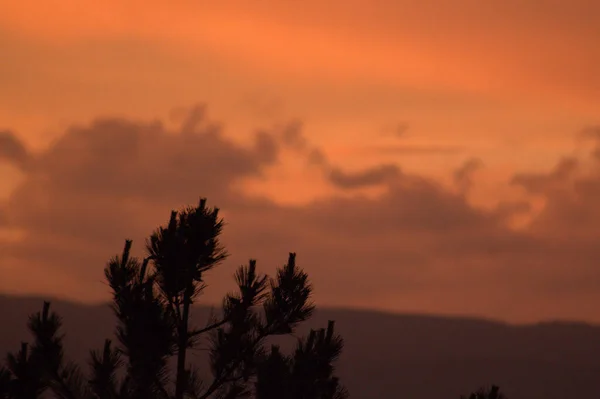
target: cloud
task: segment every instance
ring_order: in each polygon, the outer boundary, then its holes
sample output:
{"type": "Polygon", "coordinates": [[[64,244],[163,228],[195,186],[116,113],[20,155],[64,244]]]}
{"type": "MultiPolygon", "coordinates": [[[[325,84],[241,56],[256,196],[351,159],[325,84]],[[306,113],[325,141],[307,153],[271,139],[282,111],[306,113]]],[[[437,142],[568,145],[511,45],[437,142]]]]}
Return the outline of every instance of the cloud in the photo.
{"type": "MultiPolygon", "coordinates": [[[[319,149],[302,137],[301,125],[290,124],[287,133],[278,128],[258,132],[252,145],[245,147],[227,139],[199,108],[185,115],[180,128],[170,130],[158,122],[141,122],[112,118],[99,119],[87,125],[70,127],[59,140],[35,158],[22,183],[9,198],[6,207],[13,228],[21,232],[19,240],[0,241],[1,291],[34,291],[87,300],[105,299],[107,288],[101,283],[103,262],[119,251],[125,238],[134,238],[134,250],[141,251],[143,240],[159,223],[166,223],[171,208],[196,203],[199,196],[207,196],[211,205],[219,205],[227,223],[223,239],[233,256],[224,267],[211,273],[207,302],[216,302],[223,291],[230,288],[232,268],[255,256],[262,270],[268,272],[284,262],[288,251],[297,251],[300,264],[308,271],[316,287],[316,300],[323,305],[369,306],[397,310],[482,314],[514,320],[565,316],[597,319],[593,312],[579,305],[600,299],[594,282],[600,277],[597,267],[600,214],[600,166],[592,164],[593,173],[583,176],[572,173],[574,161],[562,160],[552,171],[535,175],[520,173],[513,181],[545,199],[547,205],[528,227],[516,231],[507,226],[511,216],[529,210],[527,202],[504,202],[495,209],[480,209],[470,204],[465,195],[426,177],[402,172],[397,165],[381,165],[351,172],[328,161],[321,169],[332,185],[348,192],[315,200],[307,206],[287,206],[238,190],[236,181],[263,176],[262,170],[277,163],[285,146],[296,148],[304,157],[319,149]],[[387,189],[376,199],[355,194],[350,190],[377,184],[387,189]]],[[[458,182],[464,183],[480,163],[471,159],[454,172],[458,182]]]]}
{"type": "Polygon", "coordinates": [[[579,165],[579,161],[574,158],[563,158],[554,168],[551,172],[546,174],[542,173],[537,174],[521,173],[516,174],[512,179],[511,183],[522,187],[530,193],[533,194],[542,194],[562,184],[569,183],[571,178],[576,171],[579,165]]]}
{"type": "Polygon", "coordinates": [[[410,126],[407,122],[401,122],[393,126],[387,126],[382,129],[382,135],[385,136],[390,136],[400,138],[404,138],[410,126]]]}
{"type": "MultiPolygon", "coordinates": [[[[585,161],[591,170],[587,175],[576,174],[577,166],[584,161],[565,157],[546,173],[515,175],[513,182],[526,188],[529,193],[543,196],[546,205],[527,228],[516,230],[507,227],[510,217],[531,211],[531,204],[525,201],[503,201],[493,210],[479,209],[470,205],[461,193],[456,194],[431,179],[388,171],[387,192],[375,200],[358,196],[347,198],[334,197],[322,200],[302,209],[279,209],[278,219],[284,220],[297,231],[308,231],[291,239],[285,236],[271,237],[270,244],[276,249],[278,242],[297,242],[297,250],[316,265],[325,265],[329,273],[317,267],[316,277],[333,292],[326,300],[356,304],[364,303],[394,309],[416,307],[430,311],[471,312],[506,318],[531,320],[560,317],[598,320],[595,314],[584,309],[581,304],[600,299],[595,283],[600,276],[596,260],[600,258],[600,234],[597,228],[600,222],[600,162],[593,158],[585,161]],[[361,284],[361,293],[352,291],[355,284],[361,284]]],[[[381,176],[384,166],[344,175],[349,185],[382,180],[381,176]]],[[[482,165],[480,161],[471,159],[455,172],[461,182],[482,165]]],[[[279,225],[280,233],[288,230],[279,225]]]]}
{"type": "Polygon", "coordinates": [[[263,134],[257,134],[253,148],[244,148],[224,138],[220,131],[200,116],[198,107],[190,112],[179,130],[170,132],[159,122],[137,122],[113,118],[99,119],[86,126],[73,126],[58,140],[35,159],[35,167],[28,171],[24,181],[9,198],[7,205],[13,227],[26,233],[22,243],[13,245],[6,254],[34,268],[55,267],[57,272],[65,273],[75,279],[98,279],[97,269],[81,268],[82,264],[89,262],[101,264],[107,255],[120,246],[119,242],[130,235],[145,236],[153,227],[143,220],[157,210],[163,211],[158,218],[148,217],[155,224],[162,221],[170,208],[196,202],[202,193],[209,193],[212,200],[225,208],[239,201],[232,187],[237,180],[246,177],[261,176],[262,168],[273,163],[277,154],[274,140],[263,134]]]}
{"type": "Polygon", "coordinates": [[[595,143],[595,148],[593,152],[593,155],[595,158],[600,160],[600,125],[590,125],[581,130],[578,138],[583,139],[592,139],[595,143]]]}
{"type": "Polygon", "coordinates": [[[351,172],[346,171],[338,166],[331,163],[327,156],[322,149],[312,145],[303,132],[303,126],[301,121],[295,120],[285,125],[274,128],[274,135],[281,142],[283,146],[292,150],[306,159],[309,165],[318,167],[333,186],[340,189],[347,190],[359,189],[368,187],[385,185],[398,178],[401,173],[400,169],[397,165],[391,164],[378,165],[367,169],[351,172]]]}
{"type": "Polygon", "coordinates": [[[292,149],[307,158],[309,164],[320,167],[323,173],[331,184],[338,188],[345,189],[357,189],[372,186],[378,186],[384,184],[388,184],[392,181],[397,179],[402,173],[399,167],[393,164],[386,164],[374,166],[366,169],[353,172],[348,172],[337,166],[332,164],[324,152],[319,148],[312,145],[304,135],[302,129],[302,123],[299,121],[294,121],[277,129],[277,135],[285,147],[292,149]]]}
{"type": "MultiPolygon", "coordinates": [[[[379,155],[383,154],[387,155],[391,154],[398,155],[417,155],[421,156],[426,155],[456,154],[465,150],[462,146],[439,144],[424,144],[404,143],[400,144],[373,145],[366,148],[364,146],[359,150],[363,153],[366,152],[379,155]]],[[[398,124],[384,127],[381,132],[381,136],[390,136],[399,139],[405,139],[410,126],[407,122],[402,122],[398,124]]]]}
{"type": "Polygon", "coordinates": [[[481,169],[484,165],[480,159],[476,158],[471,158],[464,162],[462,166],[456,170],[453,175],[454,181],[460,192],[465,193],[470,189],[473,183],[472,176],[477,170],[481,169]]]}
{"type": "Polygon", "coordinates": [[[306,157],[309,165],[318,166],[326,169],[330,167],[328,158],[321,149],[310,144],[306,137],[304,135],[302,130],[303,126],[301,121],[295,120],[283,126],[277,126],[274,130],[274,134],[285,147],[289,148],[306,157]]]}
{"type": "Polygon", "coordinates": [[[398,177],[401,173],[399,168],[396,165],[388,164],[378,166],[358,172],[353,173],[345,172],[338,168],[334,168],[329,175],[329,179],[335,186],[346,189],[360,188],[367,186],[380,185],[398,177]]]}
{"type": "Polygon", "coordinates": [[[288,124],[282,128],[280,133],[281,139],[283,143],[293,148],[300,150],[305,150],[308,146],[308,141],[304,136],[302,132],[302,123],[296,120],[288,124]]]}
{"type": "Polygon", "coordinates": [[[8,213],[5,204],[2,202],[0,202],[0,228],[1,228],[8,224],[8,213]]]}
{"type": "Polygon", "coordinates": [[[452,145],[428,145],[406,144],[401,145],[384,145],[368,147],[366,150],[372,153],[387,154],[410,155],[429,155],[452,154],[456,154],[464,151],[463,147],[452,145]]]}
{"type": "Polygon", "coordinates": [[[600,138],[600,126],[590,125],[591,126],[587,126],[581,130],[580,135],[580,136],[590,138],[596,139],[600,138]]]}
{"type": "Polygon", "coordinates": [[[29,153],[26,147],[16,136],[16,135],[9,131],[0,131],[0,161],[6,161],[18,167],[23,169],[27,167],[30,159],[29,153]]]}

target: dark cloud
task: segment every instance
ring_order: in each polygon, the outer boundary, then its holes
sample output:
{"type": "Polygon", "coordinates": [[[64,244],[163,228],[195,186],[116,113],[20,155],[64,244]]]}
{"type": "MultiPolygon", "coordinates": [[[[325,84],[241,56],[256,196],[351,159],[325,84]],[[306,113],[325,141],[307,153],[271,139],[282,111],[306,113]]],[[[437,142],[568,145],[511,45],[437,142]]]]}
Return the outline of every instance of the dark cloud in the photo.
{"type": "MultiPolygon", "coordinates": [[[[600,163],[592,158],[588,175],[577,175],[577,167],[582,161],[566,157],[547,173],[515,175],[513,182],[524,186],[530,192],[544,197],[546,205],[527,228],[516,230],[506,227],[512,216],[530,213],[532,208],[527,201],[502,202],[493,210],[478,209],[469,204],[462,194],[455,194],[430,179],[404,174],[392,167],[373,168],[351,174],[340,173],[349,185],[386,180],[378,176],[388,173],[387,192],[376,200],[358,196],[345,198],[335,197],[322,200],[302,209],[277,208],[277,218],[294,227],[295,236],[268,237],[274,248],[276,242],[292,242],[310,264],[327,265],[328,273],[319,269],[315,273],[322,282],[331,281],[329,301],[336,302],[335,294],[354,304],[365,303],[380,298],[379,306],[399,308],[428,303],[431,311],[475,312],[502,317],[524,317],[536,319],[554,317],[586,318],[598,321],[595,313],[585,311],[580,303],[600,299],[595,282],[600,276],[596,261],[600,256],[600,233],[597,228],[600,222],[600,163]],[[349,287],[359,282],[365,293],[353,293],[349,287]],[[358,270],[365,270],[361,278],[358,270]],[[381,170],[398,171],[381,173],[381,170]]],[[[466,162],[455,174],[461,181],[482,164],[474,159],[466,162]]],[[[290,231],[282,225],[272,227],[280,232],[290,231]]]]}
{"type": "MultiPolygon", "coordinates": [[[[434,144],[420,145],[419,144],[408,144],[379,145],[371,146],[365,149],[363,147],[360,152],[367,151],[372,153],[383,154],[414,155],[428,155],[455,154],[464,151],[464,148],[452,145],[434,144]]],[[[382,135],[395,137],[401,139],[405,138],[410,126],[407,122],[402,122],[396,125],[384,127],[382,130],[382,135]]]]}
{"type": "Polygon", "coordinates": [[[471,158],[466,161],[455,171],[453,175],[454,181],[460,192],[465,193],[469,190],[473,183],[472,178],[473,173],[480,169],[484,166],[483,162],[477,158],[471,158]]]}
{"type": "Polygon", "coordinates": [[[345,172],[338,168],[332,169],[329,175],[329,179],[331,183],[340,188],[349,189],[359,188],[367,186],[380,185],[398,177],[401,173],[400,169],[395,165],[389,164],[378,166],[358,172],[351,173],[349,172],[345,172]]]}
{"type": "Polygon", "coordinates": [[[20,168],[26,168],[28,165],[30,156],[26,147],[16,136],[16,135],[9,131],[0,131],[0,161],[6,161],[20,168]]]}
{"type": "Polygon", "coordinates": [[[91,278],[86,268],[75,267],[86,255],[97,262],[111,252],[106,252],[109,247],[118,248],[121,240],[131,235],[138,237],[149,233],[152,227],[144,218],[155,224],[167,217],[169,208],[197,202],[199,195],[210,194],[211,200],[224,207],[239,201],[232,186],[241,178],[261,176],[263,167],[272,163],[276,157],[275,140],[264,134],[257,134],[254,148],[245,148],[237,145],[223,137],[217,128],[200,128],[201,119],[197,109],[192,111],[180,130],[168,131],[161,123],[140,123],[119,119],[99,119],[87,126],[73,127],[49,148],[36,158],[35,167],[28,172],[24,181],[9,198],[8,205],[12,223],[27,234],[24,241],[10,249],[10,256],[29,260],[40,267],[47,263],[80,278],[91,278]],[[159,218],[147,218],[150,213],[162,210],[159,218]],[[31,251],[31,245],[36,245],[36,251],[31,251]]]}
{"type": "Polygon", "coordinates": [[[6,205],[2,202],[0,202],[0,228],[1,228],[8,224],[8,213],[6,207],[6,205]]]}
{"type": "Polygon", "coordinates": [[[338,188],[345,189],[357,189],[372,186],[376,186],[389,183],[398,178],[402,174],[400,169],[397,165],[391,164],[379,165],[355,172],[348,172],[330,162],[324,152],[319,148],[312,145],[303,134],[301,121],[295,121],[277,129],[276,134],[280,139],[283,145],[296,151],[307,158],[309,164],[320,167],[329,180],[329,182],[338,188]]]}
{"type": "Polygon", "coordinates": [[[285,108],[285,104],[281,97],[273,94],[265,93],[263,87],[263,90],[246,94],[240,102],[240,105],[251,112],[255,115],[261,118],[273,118],[282,115],[285,108]]]}
{"type": "Polygon", "coordinates": [[[581,130],[579,137],[581,139],[592,139],[595,143],[595,147],[592,154],[596,159],[600,160],[600,125],[590,125],[581,130]]]}
{"type": "Polygon", "coordinates": [[[410,126],[407,122],[401,122],[397,124],[392,126],[387,126],[382,129],[382,135],[387,136],[391,136],[399,138],[404,138],[410,126]]]}
{"type": "Polygon", "coordinates": [[[276,161],[278,156],[279,150],[279,145],[275,138],[271,135],[266,132],[257,132],[255,139],[255,144],[256,154],[260,160],[266,163],[272,163],[276,161]]]}
{"type": "Polygon", "coordinates": [[[159,123],[137,123],[116,119],[95,120],[90,126],[72,128],[44,154],[37,161],[37,167],[32,177],[42,176],[58,187],[78,187],[78,191],[88,195],[150,200],[154,202],[169,202],[184,194],[195,195],[200,188],[216,193],[220,197],[228,193],[229,187],[235,180],[244,177],[261,175],[261,167],[275,160],[276,150],[274,141],[263,134],[257,134],[254,148],[246,149],[236,145],[221,135],[219,129],[193,133],[190,124],[185,124],[180,132],[169,132],[159,123]]]}
{"type": "MultiPolygon", "coordinates": [[[[600,300],[600,295],[592,282],[600,278],[596,263],[600,255],[600,232],[600,168],[584,177],[573,174],[574,161],[564,160],[546,174],[515,176],[514,182],[545,198],[546,206],[527,229],[516,230],[506,227],[511,216],[529,211],[528,202],[506,202],[489,211],[471,206],[462,192],[457,193],[430,179],[401,172],[397,165],[382,165],[351,173],[324,160],[322,169],[333,185],[346,190],[380,184],[387,190],[377,199],[356,194],[325,197],[306,206],[283,206],[255,195],[251,198],[236,189],[236,182],[251,177],[261,177],[263,168],[275,163],[283,146],[294,147],[305,157],[319,149],[306,140],[298,126],[283,134],[281,129],[260,132],[252,147],[244,147],[228,140],[198,109],[182,119],[182,128],[171,132],[158,122],[144,123],[118,119],[102,119],[85,126],[71,128],[48,149],[36,157],[24,180],[9,198],[6,208],[13,228],[20,232],[20,240],[0,241],[0,264],[4,269],[0,289],[38,290],[54,294],[98,299],[106,296],[101,269],[105,261],[120,250],[124,238],[134,238],[134,251],[141,251],[143,240],[159,223],[166,223],[171,208],[198,202],[198,196],[207,196],[210,204],[220,206],[228,224],[223,239],[233,256],[224,267],[212,273],[206,301],[216,301],[221,291],[231,287],[230,278],[233,267],[257,257],[261,269],[268,272],[284,262],[288,251],[297,251],[300,264],[310,273],[316,288],[316,300],[323,304],[386,307],[395,309],[488,314],[503,318],[541,318],[566,315],[592,318],[596,317],[579,305],[583,300],[600,300]]],[[[465,182],[479,163],[471,159],[455,172],[456,181],[465,182]]]]}
{"type": "Polygon", "coordinates": [[[386,154],[411,155],[420,155],[418,156],[427,155],[456,154],[464,151],[464,147],[449,145],[419,145],[405,144],[403,145],[387,145],[373,146],[366,149],[368,151],[373,153],[386,154]]]}
{"type": "Polygon", "coordinates": [[[286,125],[281,128],[280,133],[281,139],[285,145],[302,151],[308,148],[308,141],[304,136],[302,130],[302,123],[299,121],[294,121],[286,125]]]}
{"type": "Polygon", "coordinates": [[[275,134],[285,147],[289,148],[306,157],[309,165],[325,168],[329,168],[329,162],[327,157],[321,149],[310,144],[306,137],[304,135],[302,130],[303,126],[301,121],[295,120],[283,126],[278,127],[274,129],[275,134]]]}
{"type": "Polygon", "coordinates": [[[496,207],[495,212],[498,218],[502,220],[510,220],[510,218],[514,216],[525,215],[529,214],[532,210],[532,206],[530,202],[526,201],[500,201],[496,207]]]}
{"type": "Polygon", "coordinates": [[[579,161],[574,158],[563,158],[550,173],[546,174],[541,173],[537,174],[520,173],[515,175],[512,180],[512,184],[520,186],[527,190],[529,193],[536,194],[544,193],[554,188],[570,181],[570,179],[576,171],[579,165],[579,161]]]}
{"type": "MultiPolygon", "coordinates": [[[[433,181],[420,177],[400,174],[400,172],[390,173],[388,184],[388,192],[379,199],[338,198],[315,205],[315,209],[320,209],[323,217],[324,225],[319,227],[326,230],[331,228],[342,231],[357,231],[363,229],[385,235],[401,231],[418,233],[418,231],[440,233],[444,231],[466,232],[472,229],[476,230],[486,227],[491,221],[491,216],[473,209],[460,197],[447,190],[433,181]],[[331,215],[328,219],[326,214],[331,215]]],[[[389,168],[390,171],[398,169],[389,168]]]]}
{"type": "Polygon", "coordinates": [[[319,166],[327,167],[328,163],[328,160],[326,156],[323,152],[323,151],[317,148],[312,148],[312,149],[308,151],[308,155],[307,155],[309,163],[309,164],[319,166]]]}
{"type": "Polygon", "coordinates": [[[581,137],[588,138],[599,139],[600,137],[600,126],[591,125],[586,127],[581,130],[580,135],[581,137]]]}

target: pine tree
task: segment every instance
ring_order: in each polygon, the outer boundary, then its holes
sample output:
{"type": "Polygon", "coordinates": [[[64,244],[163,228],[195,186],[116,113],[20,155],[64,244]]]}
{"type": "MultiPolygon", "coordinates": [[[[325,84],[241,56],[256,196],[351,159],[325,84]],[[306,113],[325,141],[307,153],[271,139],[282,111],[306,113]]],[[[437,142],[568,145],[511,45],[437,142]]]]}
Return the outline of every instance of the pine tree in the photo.
{"type": "Polygon", "coordinates": [[[499,387],[493,384],[490,389],[481,388],[477,391],[472,393],[468,396],[461,396],[461,399],[507,399],[500,391],[499,387]]]}
{"type": "Polygon", "coordinates": [[[111,259],[105,268],[105,276],[112,291],[112,308],[117,320],[115,332],[118,345],[107,339],[102,350],[90,352],[90,373],[86,376],[78,366],[65,360],[60,316],[50,310],[50,302],[45,302],[41,311],[31,316],[28,326],[35,340],[30,352],[26,343],[16,355],[9,354],[6,368],[0,369],[0,398],[15,399],[37,399],[47,392],[60,399],[197,399],[220,398],[343,399],[349,396],[334,375],[333,363],[339,356],[343,347],[343,339],[334,333],[334,322],[330,322],[326,330],[312,331],[307,337],[299,339],[294,353],[286,356],[277,345],[267,349],[269,337],[294,334],[299,324],[310,318],[316,308],[310,300],[312,289],[307,274],[296,266],[296,253],[290,253],[287,264],[278,269],[276,277],[272,278],[259,274],[254,259],[234,273],[238,292],[224,296],[220,317],[212,319],[203,329],[190,326],[192,308],[205,288],[205,273],[217,266],[228,256],[219,239],[224,223],[218,215],[218,208],[206,208],[206,199],[201,199],[199,206],[172,213],[168,224],[157,229],[146,242],[147,257],[141,259],[131,256],[132,241],[127,240],[122,254],[111,259]],[[213,376],[209,382],[202,381],[198,369],[191,367],[186,356],[188,351],[196,347],[203,337],[208,338],[210,345],[209,366],[213,376]],[[176,360],[175,370],[169,370],[169,360],[174,356],[176,360]]]}

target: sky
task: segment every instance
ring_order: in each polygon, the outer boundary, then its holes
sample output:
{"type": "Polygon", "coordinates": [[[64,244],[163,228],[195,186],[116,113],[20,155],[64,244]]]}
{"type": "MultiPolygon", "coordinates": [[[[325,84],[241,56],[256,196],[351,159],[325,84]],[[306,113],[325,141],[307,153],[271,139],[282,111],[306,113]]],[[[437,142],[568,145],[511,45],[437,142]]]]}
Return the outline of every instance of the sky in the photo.
{"type": "Polygon", "coordinates": [[[314,284],[316,305],[369,308],[389,311],[481,316],[514,322],[562,319],[600,322],[600,111],[600,2],[589,0],[436,1],[432,0],[228,1],[158,1],[0,0],[0,292],[23,295],[38,294],[86,302],[106,301],[110,296],[101,271],[108,258],[121,252],[125,238],[133,238],[136,254],[143,254],[144,240],[157,226],[168,221],[170,210],[197,203],[201,196],[220,209],[227,224],[222,238],[232,256],[207,279],[206,303],[216,303],[225,291],[232,289],[234,268],[254,257],[261,271],[271,274],[293,250],[314,284]]]}

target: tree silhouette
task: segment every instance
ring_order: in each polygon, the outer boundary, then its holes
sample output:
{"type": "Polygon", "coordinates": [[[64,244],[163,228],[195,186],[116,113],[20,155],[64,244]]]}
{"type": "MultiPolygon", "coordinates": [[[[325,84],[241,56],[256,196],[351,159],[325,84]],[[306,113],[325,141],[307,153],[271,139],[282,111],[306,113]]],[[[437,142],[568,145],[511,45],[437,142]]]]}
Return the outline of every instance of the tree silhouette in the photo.
{"type": "Polygon", "coordinates": [[[477,391],[473,393],[468,396],[461,396],[461,399],[507,399],[500,391],[499,386],[492,385],[490,389],[481,388],[477,391]]]}
{"type": "Polygon", "coordinates": [[[269,337],[295,334],[298,324],[310,318],[315,308],[310,300],[312,289],[307,274],[297,267],[295,253],[290,253],[287,264],[278,269],[275,278],[259,275],[254,259],[236,271],[237,292],[225,295],[219,317],[213,317],[204,328],[195,328],[190,325],[191,308],[205,288],[205,272],[219,265],[228,255],[218,240],[224,225],[217,208],[207,208],[205,199],[201,199],[199,206],[172,212],[168,225],[157,229],[146,242],[147,257],[142,260],[130,255],[132,241],[127,240],[122,254],[111,259],[105,268],[105,276],[112,291],[112,308],[117,320],[115,335],[118,342],[116,346],[107,338],[102,350],[90,352],[90,373],[86,376],[78,366],[65,360],[60,316],[50,310],[50,302],[44,302],[42,311],[30,316],[28,327],[35,340],[29,352],[26,342],[16,355],[8,354],[6,368],[0,368],[0,398],[21,399],[37,399],[47,392],[60,399],[206,399],[210,398],[231,399],[243,397],[261,399],[346,399],[349,395],[334,375],[333,363],[339,356],[343,347],[343,339],[334,333],[334,322],[330,321],[326,329],[312,330],[307,337],[299,338],[294,352],[288,356],[282,353],[280,347],[269,343],[269,337]],[[209,341],[209,364],[213,378],[203,382],[198,369],[192,367],[186,359],[187,351],[197,347],[203,337],[209,341]],[[170,358],[175,358],[175,370],[169,368],[170,358]]]}

